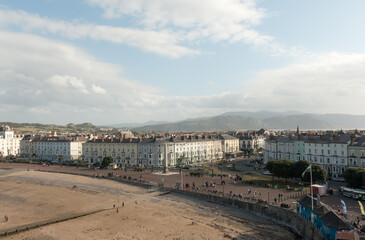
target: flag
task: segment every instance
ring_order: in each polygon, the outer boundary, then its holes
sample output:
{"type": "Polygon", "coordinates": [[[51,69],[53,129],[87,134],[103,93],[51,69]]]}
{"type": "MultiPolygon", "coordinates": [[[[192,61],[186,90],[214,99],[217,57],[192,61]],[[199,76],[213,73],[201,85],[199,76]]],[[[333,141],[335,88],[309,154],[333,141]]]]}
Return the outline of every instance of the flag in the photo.
{"type": "Polygon", "coordinates": [[[341,199],[341,204],[343,209],[344,215],[347,215],[347,210],[345,202],[341,199]]]}
{"type": "Polygon", "coordinates": [[[311,165],[309,165],[304,171],[302,174],[302,176],[303,178],[306,172],[310,172],[311,170],[311,165]]]}
{"type": "Polygon", "coordinates": [[[321,202],[321,198],[319,194],[318,193],[316,195],[318,200],[320,201],[318,202],[321,202]]]}
{"type": "Polygon", "coordinates": [[[360,209],[363,216],[365,215],[364,208],[361,202],[359,200],[358,202],[360,206],[360,209]]]}

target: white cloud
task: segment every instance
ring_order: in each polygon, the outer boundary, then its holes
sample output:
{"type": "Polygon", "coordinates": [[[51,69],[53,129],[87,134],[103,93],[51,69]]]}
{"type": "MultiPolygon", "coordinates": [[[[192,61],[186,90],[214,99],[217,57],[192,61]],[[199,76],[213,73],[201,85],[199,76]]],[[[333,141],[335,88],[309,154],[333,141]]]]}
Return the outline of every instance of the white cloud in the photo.
{"type": "Polygon", "coordinates": [[[117,18],[123,16],[132,17],[139,26],[158,31],[169,29],[174,29],[175,32],[179,32],[180,38],[188,42],[193,42],[208,39],[214,42],[227,41],[231,43],[236,42],[241,42],[266,49],[275,52],[280,52],[285,51],[283,46],[275,43],[274,38],[260,33],[254,29],[267,14],[264,9],[257,7],[256,1],[252,0],[170,0],[140,0],[132,2],[128,0],[87,0],[90,5],[100,7],[104,12],[104,17],[109,18],[117,18]]]}
{"type": "Polygon", "coordinates": [[[62,76],[58,75],[54,75],[49,78],[45,81],[55,86],[56,87],[65,88],[72,87],[78,91],[82,93],[87,94],[88,92],[88,90],[87,90],[83,80],[79,78],[72,76],[64,75],[62,76]]]}
{"type": "Polygon", "coordinates": [[[43,108],[38,108],[32,107],[34,108],[30,108],[28,111],[35,114],[40,114],[44,115],[52,113],[51,112],[50,110],[43,108]]]}
{"type": "Polygon", "coordinates": [[[51,19],[22,11],[14,11],[6,9],[0,9],[0,26],[16,26],[26,31],[37,31],[41,33],[56,34],[71,39],[90,38],[96,40],[108,41],[119,44],[125,44],[136,47],[144,51],[172,58],[202,54],[199,50],[192,49],[187,46],[196,45],[207,40],[215,43],[223,41],[230,43],[240,42],[251,45],[259,49],[268,50],[275,54],[287,51],[284,47],[277,43],[272,36],[262,34],[253,28],[266,16],[265,10],[256,6],[256,1],[224,0],[145,0],[132,1],[126,0],[89,0],[90,5],[101,7],[106,17],[115,17],[126,16],[134,20],[129,28],[81,23],[77,21],[68,22],[51,19]]]}
{"type": "Polygon", "coordinates": [[[282,68],[263,71],[257,74],[243,91],[238,90],[207,96],[163,96],[161,89],[124,78],[121,74],[120,67],[99,61],[79,49],[64,43],[29,34],[13,33],[0,31],[0,55],[5,57],[0,59],[0,84],[1,88],[0,101],[0,109],[4,109],[1,116],[5,119],[22,121],[25,115],[30,121],[53,122],[57,123],[90,121],[96,123],[105,123],[105,115],[109,116],[115,122],[138,122],[146,120],[176,120],[185,118],[212,115],[226,111],[239,110],[255,110],[266,109],[279,111],[284,110],[296,110],[312,112],[337,112],[365,114],[365,110],[363,106],[363,97],[365,93],[365,54],[332,53],[313,57],[309,60],[287,66],[282,68]],[[46,119],[40,117],[38,113],[49,114],[46,119]]]}
{"type": "Polygon", "coordinates": [[[100,87],[95,85],[96,84],[92,84],[92,90],[96,93],[101,94],[105,94],[106,92],[106,90],[100,87]]]}
{"type": "Polygon", "coordinates": [[[75,22],[68,22],[55,20],[22,11],[16,11],[0,9],[0,25],[6,26],[11,25],[20,27],[25,31],[38,31],[41,33],[57,34],[70,39],[90,38],[96,40],[100,40],[107,41],[119,44],[125,44],[136,47],[146,52],[152,53],[173,58],[176,58],[189,55],[196,55],[200,52],[181,45],[178,34],[167,30],[155,31],[153,30],[129,28],[115,27],[104,25],[86,24],[82,24],[75,22]]]}

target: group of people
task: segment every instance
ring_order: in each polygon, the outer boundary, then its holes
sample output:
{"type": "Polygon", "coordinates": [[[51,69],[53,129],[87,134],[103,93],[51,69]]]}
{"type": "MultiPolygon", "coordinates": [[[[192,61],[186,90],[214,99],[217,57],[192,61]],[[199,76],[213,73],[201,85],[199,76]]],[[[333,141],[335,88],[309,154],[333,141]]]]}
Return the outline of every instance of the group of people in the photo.
{"type": "MultiPolygon", "coordinates": [[[[114,210],[116,207],[116,213],[119,213],[119,208],[117,207],[117,209],[115,204],[114,203],[113,208],[114,210]]],[[[125,204],[123,203],[125,202],[122,202],[122,206],[123,208],[125,204]]],[[[137,203],[136,202],[136,204],[137,204],[137,203]]]]}

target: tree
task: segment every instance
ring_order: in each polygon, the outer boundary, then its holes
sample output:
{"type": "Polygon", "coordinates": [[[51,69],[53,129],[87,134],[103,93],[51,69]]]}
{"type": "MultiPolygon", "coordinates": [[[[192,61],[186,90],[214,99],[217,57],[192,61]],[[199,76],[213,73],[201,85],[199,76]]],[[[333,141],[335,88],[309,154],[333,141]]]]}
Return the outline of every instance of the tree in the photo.
{"type": "MultiPolygon", "coordinates": [[[[327,171],[323,169],[318,165],[313,165],[312,163],[312,181],[314,182],[319,181],[323,181],[327,179],[327,171]]],[[[308,171],[304,176],[303,181],[310,182],[310,174],[308,171]]]]}
{"type": "Polygon", "coordinates": [[[358,188],[365,184],[364,183],[363,180],[365,180],[365,169],[363,168],[353,168],[349,167],[351,168],[347,168],[343,175],[343,176],[350,187],[357,188],[358,188]]]}
{"type": "Polygon", "coordinates": [[[102,165],[103,167],[107,167],[108,166],[112,163],[113,163],[113,158],[111,156],[107,156],[103,158],[102,165]]]}
{"type": "Polygon", "coordinates": [[[286,159],[282,160],[278,160],[270,161],[266,164],[266,169],[270,171],[273,175],[278,177],[282,177],[286,179],[290,177],[292,177],[292,166],[294,163],[293,161],[286,159]]]}
{"type": "Polygon", "coordinates": [[[294,163],[292,166],[292,176],[296,178],[302,178],[302,174],[305,170],[306,169],[307,169],[310,164],[306,161],[302,160],[295,162],[294,163]]]}

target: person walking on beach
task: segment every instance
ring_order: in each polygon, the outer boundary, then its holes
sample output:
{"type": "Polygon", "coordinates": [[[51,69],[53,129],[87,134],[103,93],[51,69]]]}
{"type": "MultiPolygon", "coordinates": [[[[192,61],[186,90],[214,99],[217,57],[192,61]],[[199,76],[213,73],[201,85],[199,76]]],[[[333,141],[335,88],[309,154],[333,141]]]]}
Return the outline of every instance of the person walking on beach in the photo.
{"type": "Polygon", "coordinates": [[[118,209],[117,207],[116,212],[119,213],[119,208],[118,209]]]}
{"type": "Polygon", "coordinates": [[[122,202],[122,207],[124,207],[124,202],[122,202]]]}

